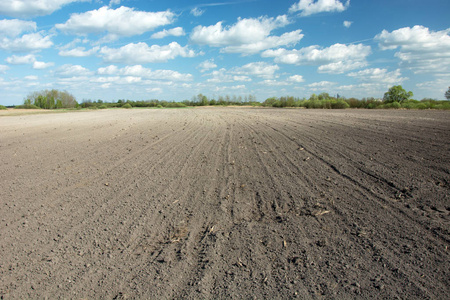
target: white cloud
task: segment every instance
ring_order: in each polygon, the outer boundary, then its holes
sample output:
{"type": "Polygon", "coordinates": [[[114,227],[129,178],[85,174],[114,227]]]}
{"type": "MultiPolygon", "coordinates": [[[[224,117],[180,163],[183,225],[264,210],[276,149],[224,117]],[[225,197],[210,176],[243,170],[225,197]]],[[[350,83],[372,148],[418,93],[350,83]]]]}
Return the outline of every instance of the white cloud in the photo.
{"type": "Polygon", "coordinates": [[[118,73],[119,72],[119,68],[117,66],[113,65],[108,65],[110,66],[99,68],[97,71],[98,74],[105,75],[113,75],[118,73]]]}
{"type": "Polygon", "coordinates": [[[291,83],[284,81],[279,81],[271,79],[267,79],[258,83],[259,84],[267,86],[286,86],[291,84],[291,83]]]}
{"type": "Polygon", "coordinates": [[[48,68],[54,66],[54,63],[52,62],[46,62],[48,63],[44,62],[37,61],[33,62],[33,69],[37,69],[39,70],[48,68]]]}
{"type": "Polygon", "coordinates": [[[37,60],[33,54],[28,54],[30,55],[20,56],[13,55],[11,56],[6,58],[6,62],[7,62],[10,64],[31,64],[37,60]]]}
{"type": "Polygon", "coordinates": [[[32,21],[26,21],[15,19],[10,20],[4,19],[5,20],[0,20],[0,36],[14,37],[18,36],[22,33],[24,32],[35,31],[37,27],[36,23],[32,21]]]}
{"type": "Polygon", "coordinates": [[[110,0],[109,6],[111,7],[111,6],[115,5],[119,5],[121,2],[121,0],[110,0]]]}
{"type": "Polygon", "coordinates": [[[201,70],[200,71],[200,72],[204,72],[210,69],[216,68],[218,66],[214,63],[214,59],[209,59],[211,60],[206,60],[201,63],[196,67],[201,70]]]}
{"type": "Polygon", "coordinates": [[[391,50],[399,48],[401,50],[394,55],[401,60],[401,65],[412,70],[416,73],[432,72],[445,73],[450,72],[450,28],[440,31],[431,31],[426,27],[417,25],[411,28],[406,27],[390,32],[384,30],[379,34],[375,36],[375,40],[378,40],[379,46],[382,50],[391,50]]]}
{"type": "Polygon", "coordinates": [[[208,45],[212,47],[224,47],[220,52],[231,53],[253,54],[266,49],[283,46],[294,45],[300,41],[303,37],[300,30],[285,33],[280,36],[270,36],[270,33],[275,29],[288,25],[290,22],[286,16],[282,15],[275,18],[262,17],[258,18],[242,19],[240,17],[235,25],[223,27],[222,21],[210,26],[198,26],[194,28],[190,36],[191,42],[201,45],[208,45]]]}
{"type": "Polygon", "coordinates": [[[289,77],[288,80],[288,81],[300,83],[300,82],[304,82],[304,80],[303,76],[299,75],[293,75],[289,77]]]}
{"type": "Polygon", "coordinates": [[[0,73],[5,73],[8,69],[9,71],[9,67],[6,65],[0,65],[0,73]]]}
{"type": "Polygon", "coordinates": [[[192,9],[191,9],[190,13],[194,16],[197,17],[201,16],[206,11],[199,9],[201,8],[196,7],[192,9]]]}
{"type": "Polygon", "coordinates": [[[311,46],[299,49],[288,50],[282,48],[274,50],[267,50],[262,53],[262,57],[274,57],[274,61],[277,63],[293,64],[300,65],[320,65],[319,70],[320,72],[331,73],[342,73],[349,70],[362,67],[366,65],[366,58],[371,52],[370,46],[365,46],[362,44],[350,45],[338,44],[340,43],[322,49],[317,46],[311,46]]]}
{"type": "Polygon", "coordinates": [[[108,32],[106,40],[113,40],[121,36],[130,36],[142,34],[158,27],[170,24],[174,21],[175,14],[170,11],[154,12],[136,11],[132,8],[122,6],[116,9],[112,9],[106,6],[99,8],[100,9],[77,14],[77,13],[71,15],[70,19],[63,24],[56,24],[55,27],[65,32],[79,34],[101,33],[108,32]]]}
{"type": "Polygon", "coordinates": [[[220,92],[232,90],[242,90],[246,89],[246,86],[244,85],[236,85],[232,86],[215,86],[213,90],[213,92],[220,92]]]}
{"type": "Polygon", "coordinates": [[[342,60],[337,62],[326,64],[327,65],[322,65],[318,67],[318,72],[321,73],[337,74],[341,74],[348,71],[365,67],[367,66],[367,62],[365,60],[357,61],[344,61],[342,60]]]}
{"type": "Polygon", "coordinates": [[[279,70],[279,66],[278,65],[274,65],[263,62],[253,62],[245,65],[241,67],[231,69],[231,73],[235,74],[246,75],[252,75],[264,78],[272,78],[277,70],[279,70]]]}
{"type": "Polygon", "coordinates": [[[19,38],[11,39],[6,37],[2,38],[0,44],[0,49],[15,52],[23,52],[34,51],[49,48],[54,44],[51,40],[51,36],[43,36],[41,31],[36,33],[25,34],[19,38]]]}
{"type": "Polygon", "coordinates": [[[338,0],[300,0],[299,2],[292,5],[289,10],[290,13],[295,13],[301,11],[300,16],[307,16],[323,12],[341,12],[345,10],[349,7],[350,2],[349,0],[344,4],[338,0]]]}
{"type": "Polygon", "coordinates": [[[343,23],[343,26],[347,28],[349,28],[352,24],[354,22],[345,20],[343,23]]]}
{"type": "Polygon", "coordinates": [[[105,62],[113,62],[130,64],[137,63],[144,63],[165,62],[171,59],[175,59],[177,56],[186,57],[193,57],[197,54],[186,46],[184,48],[177,43],[173,42],[165,46],[153,45],[149,47],[146,43],[140,42],[139,44],[131,43],[120,48],[110,48],[105,46],[100,49],[100,52],[105,62]]]}
{"type": "Polygon", "coordinates": [[[55,74],[59,77],[78,77],[87,76],[92,74],[92,72],[86,68],[82,67],[81,65],[77,65],[65,64],[55,70],[55,74]]]}
{"type": "Polygon", "coordinates": [[[62,50],[58,53],[60,56],[79,57],[85,57],[90,56],[98,52],[99,48],[100,47],[93,47],[93,48],[89,50],[85,50],[85,48],[83,47],[78,47],[73,49],[67,50],[62,50]]]}
{"type": "Polygon", "coordinates": [[[397,85],[403,82],[409,78],[401,77],[401,73],[399,69],[398,69],[389,73],[387,69],[374,68],[370,68],[356,72],[349,73],[348,76],[353,77],[360,81],[372,83],[384,83],[390,85],[397,85]]]}
{"type": "Polygon", "coordinates": [[[176,71],[170,70],[153,70],[146,68],[141,65],[127,66],[119,69],[116,65],[111,65],[106,67],[97,69],[97,73],[103,75],[115,75],[126,76],[139,77],[149,79],[159,80],[182,81],[189,81],[193,80],[193,76],[190,74],[186,74],[180,73],[176,71]]]}
{"type": "Polygon", "coordinates": [[[243,75],[233,75],[228,73],[226,69],[222,68],[223,69],[213,71],[213,72],[209,74],[205,74],[211,76],[211,78],[207,79],[207,82],[216,83],[234,82],[237,81],[252,81],[250,80],[252,79],[247,76],[243,75]]]}
{"type": "Polygon", "coordinates": [[[184,36],[185,34],[184,29],[181,27],[177,27],[168,30],[164,29],[164,30],[153,34],[151,37],[152,38],[157,39],[161,39],[168,36],[184,36]]]}
{"type": "Polygon", "coordinates": [[[191,81],[194,77],[190,74],[184,74],[171,70],[155,70],[153,71],[140,65],[133,66],[127,66],[118,71],[123,75],[127,75],[138,76],[153,79],[165,80],[182,81],[191,81]]]}
{"type": "Polygon", "coordinates": [[[2,0],[0,3],[0,14],[15,17],[28,17],[41,16],[50,14],[59,9],[63,6],[75,2],[84,2],[89,0],[2,0]]]}
{"type": "Polygon", "coordinates": [[[255,43],[245,44],[233,46],[228,46],[224,48],[221,52],[232,53],[253,54],[268,49],[283,46],[292,46],[298,43],[305,35],[301,34],[301,30],[295,30],[297,31],[287,32],[279,36],[270,36],[260,41],[255,43]]]}
{"type": "Polygon", "coordinates": [[[325,81],[321,81],[319,82],[315,82],[307,85],[307,87],[314,88],[320,88],[329,87],[337,84],[334,82],[325,81]]]}
{"type": "Polygon", "coordinates": [[[33,81],[38,80],[38,76],[33,75],[30,75],[23,77],[28,80],[33,81]]]}

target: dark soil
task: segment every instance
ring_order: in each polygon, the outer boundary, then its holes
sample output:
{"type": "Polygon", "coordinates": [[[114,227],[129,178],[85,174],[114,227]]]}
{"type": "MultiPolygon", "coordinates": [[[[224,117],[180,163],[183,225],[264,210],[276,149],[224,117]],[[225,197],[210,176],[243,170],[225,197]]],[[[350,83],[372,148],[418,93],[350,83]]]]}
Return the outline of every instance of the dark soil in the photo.
{"type": "Polygon", "coordinates": [[[33,298],[118,299],[134,298],[153,299],[331,298],[446,299],[450,293],[450,184],[450,113],[440,111],[322,110],[232,108],[208,108],[204,109],[114,110],[0,117],[0,240],[0,298],[13,299],[33,298]]]}

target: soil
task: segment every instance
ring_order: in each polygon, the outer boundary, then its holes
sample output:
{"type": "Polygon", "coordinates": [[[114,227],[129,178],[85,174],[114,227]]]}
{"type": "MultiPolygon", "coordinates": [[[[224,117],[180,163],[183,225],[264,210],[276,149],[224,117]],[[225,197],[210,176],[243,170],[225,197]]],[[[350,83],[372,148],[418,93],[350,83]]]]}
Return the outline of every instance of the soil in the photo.
{"type": "Polygon", "coordinates": [[[445,299],[450,293],[450,113],[445,111],[369,110],[313,110],[246,108],[202,108],[198,109],[152,109],[108,110],[0,117],[0,299],[40,298],[111,299],[143,298],[147,299],[300,298],[360,298],[445,299]]]}

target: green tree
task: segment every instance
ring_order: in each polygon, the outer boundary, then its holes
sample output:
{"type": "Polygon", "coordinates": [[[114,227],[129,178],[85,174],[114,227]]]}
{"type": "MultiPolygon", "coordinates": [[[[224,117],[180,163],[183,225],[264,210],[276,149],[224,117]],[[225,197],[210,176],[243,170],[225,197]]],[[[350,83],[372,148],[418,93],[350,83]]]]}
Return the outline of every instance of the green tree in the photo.
{"type": "Polygon", "coordinates": [[[54,90],[44,90],[30,93],[24,101],[24,105],[29,105],[33,104],[41,108],[47,109],[62,108],[72,108],[77,107],[78,103],[75,99],[75,97],[66,91],[61,91],[53,89],[54,90]]]}
{"type": "Polygon", "coordinates": [[[445,96],[447,100],[450,100],[450,86],[446,92],[445,91],[445,96]]]}
{"type": "Polygon", "coordinates": [[[383,100],[386,103],[391,103],[396,102],[401,103],[409,100],[413,95],[414,94],[410,91],[406,92],[406,90],[400,85],[399,85],[391,87],[384,95],[383,100]]]}

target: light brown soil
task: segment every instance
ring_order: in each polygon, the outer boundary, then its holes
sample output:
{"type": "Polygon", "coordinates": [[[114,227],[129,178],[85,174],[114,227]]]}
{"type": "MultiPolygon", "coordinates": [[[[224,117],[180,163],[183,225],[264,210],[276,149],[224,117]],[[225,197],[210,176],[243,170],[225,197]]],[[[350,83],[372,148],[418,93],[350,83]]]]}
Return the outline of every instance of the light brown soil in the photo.
{"type": "Polygon", "coordinates": [[[450,113],[441,111],[299,110],[236,108],[209,109],[109,110],[4,117],[0,117],[0,239],[0,297],[13,299],[34,298],[116,299],[133,298],[161,299],[274,298],[362,298],[443,299],[450,295],[450,202],[450,113]]]}

